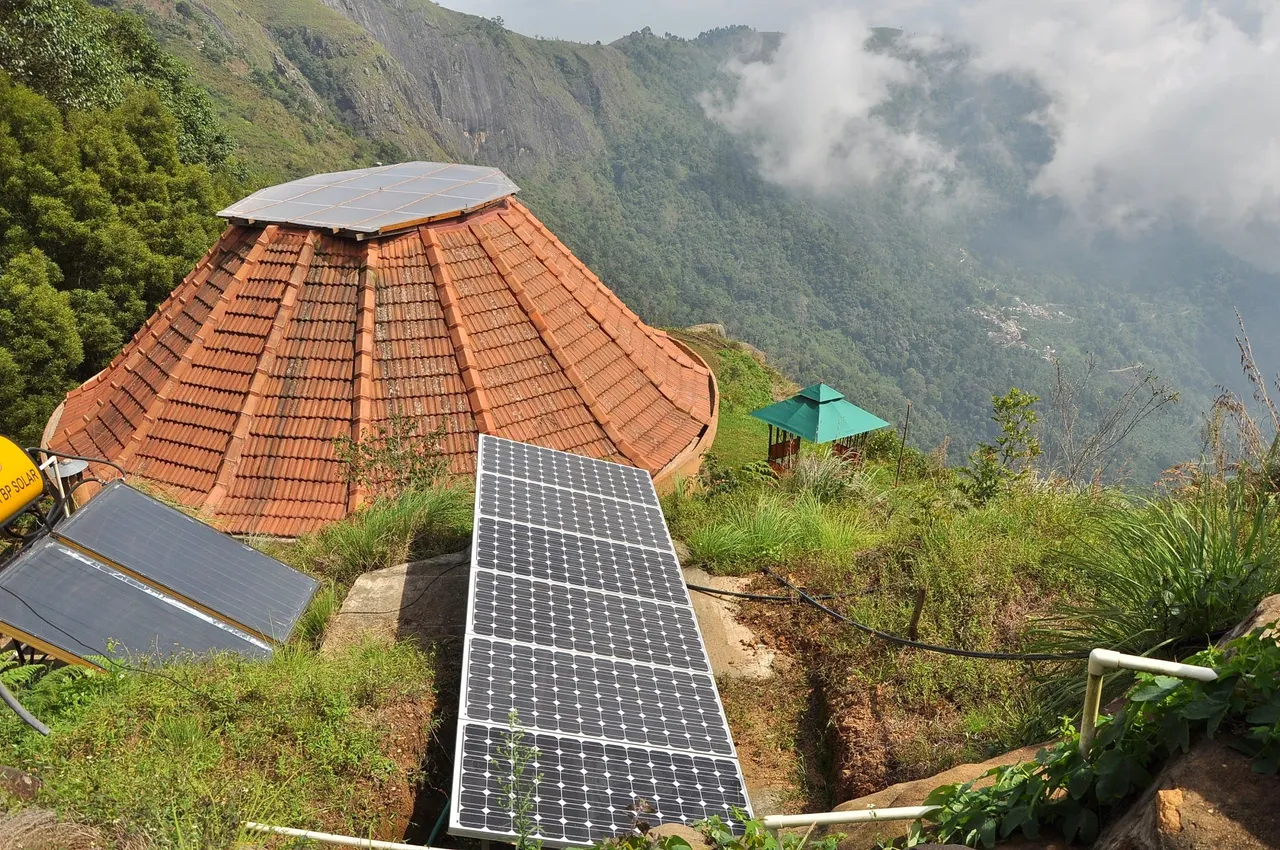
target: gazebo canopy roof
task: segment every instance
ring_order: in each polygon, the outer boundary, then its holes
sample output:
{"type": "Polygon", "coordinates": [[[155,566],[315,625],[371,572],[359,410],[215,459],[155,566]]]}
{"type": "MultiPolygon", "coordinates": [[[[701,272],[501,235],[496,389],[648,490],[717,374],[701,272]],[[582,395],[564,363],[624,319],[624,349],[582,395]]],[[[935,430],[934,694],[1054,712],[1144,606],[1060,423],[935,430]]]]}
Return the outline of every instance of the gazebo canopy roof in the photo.
{"type": "Polygon", "coordinates": [[[814,443],[824,443],[888,427],[889,423],[847,401],[841,393],[821,382],[805,388],[791,398],[754,411],[751,416],[814,443]]]}

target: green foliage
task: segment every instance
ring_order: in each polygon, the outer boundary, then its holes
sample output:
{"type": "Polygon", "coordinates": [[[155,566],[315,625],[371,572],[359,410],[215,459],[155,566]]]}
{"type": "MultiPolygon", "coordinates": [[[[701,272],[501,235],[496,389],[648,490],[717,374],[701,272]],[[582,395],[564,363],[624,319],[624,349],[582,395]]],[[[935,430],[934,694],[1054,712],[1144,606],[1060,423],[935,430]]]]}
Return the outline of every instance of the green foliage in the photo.
{"type": "Polygon", "coordinates": [[[0,431],[28,442],[36,441],[50,411],[66,390],[100,370],[199,258],[222,228],[212,213],[227,197],[204,166],[183,164],[178,154],[176,123],[152,92],[136,91],[113,109],[62,114],[46,99],[0,74],[0,282],[6,302],[0,305],[0,325],[10,332],[0,336],[0,393],[21,398],[0,408],[0,431]]]}
{"type": "Polygon", "coordinates": [[[793,498],[767,490],[762,492],[745,491],[717,506],[717,519],[694,530],[685,537],[694,560],[724,574],[737,574],[758,568],[760,564],[779,564],[808,555],[836,561],[849,557],[853,552],[874,542],[876,534],[874,527],[859,510],[849,505],[824,504],[812,495],[806,494],[793,498]]]}
{"type": "Polygon", "coordinates": [[[325,630],[332,617],[342,607],[343,597],[332,582],[327,582],[316,592],[309,605],[297,622],[291,639],[312,648],[318,649],[323,639],[325,630]]]}
{"type": "Polygon", "coordinates": [[[1040,399],[1013,386],[1005,396],[996,395],[992,396],[993,420],[1001,431],[994,444],[980,443],[970,457],[969,466],[961,471],[965,479],[964,490],[976,501],[981,504],[994,497],[1011,482],[1021,479],[1029,475],[1034,461],[1041,453],[1041,446],[1034,429],[1040,418],[1033,407],[1040,399]]]}
{"type": "Polygon", "coordinates": [[[410,490],[397,497],[379,497],[344,520],[327,525],[318,531],[301,539],[283,556],[296,566],[327,577],[341,586],[347,586],[362,573],[462,548],[470,534],[473,506],[471,491],[463,487],[442,485],[433,488],[410,490]]]}
{"type": "Polygon", "coordinates": [[[824,503],[847,501],[859,497],[865,500],[873,498],[874,489],[869,482],[869,476],[852,463],[840,456],[833,453],[802,455],[788,475],[781,480],[784,490],[797,494],[807,494],[818,501],[824,503]]]}
{"type": "Polygon", "coordinates": [[[518,712],[513,708],[508,717],[508,728],[496,751],[497,755],[490,758],[490,767],[498,777],[499,797],[495,803],[510,815],[515,838],[514,845],[517,850],[540,850],[543,841],[537,838],[537,825],[534,819],[538,790],[543,777],[537,768],[539,749],[526,740],[527,735],[520,724],[518,712]]]}
{"type": "Polygon", "coordinates": [[[36,427],[61,400],[67,386],[67,376],[73,374],[85,357],[69,295],[55,288],[61,277],[61,271],[36,247],[15,255],[0,272],[0,433],[10,433],[33,444],[38,433],[36,427]]]}
{"type": "Polygon", "coordinates": [[[178,149],[184,162],[216,166],[227,160],[232,144],[213,112],[210,96],[192,81],[188,67],[162,50],[141,20],[134,15],[93,8],[84,0],[12,0],[0,7],[0,68],[66,110],[112,109],[125,101],[131,90],[140,87],[155,92],[170,114],[177,119],[178,149]]]}
{"type": "Polygon", "coordinates": [[[1255,772],[1274,774],[1280,767],[1280,647],[1260,629],[1228,644],[1225,652],[1210,649],[1188,661],[1217,668],[1219,679],[1206,683],[1139,674],[1137,687],[1129,696],[1127,705],[1115,717],[1102,719],[1089,757],[1080,756],[1078,733],[1064,720],[1063,741],[1038,753],[1035,761],[994,768],[983,775],[995,779],[988,788],[975,788],[975,782],[939,787],[923,803],[942,807],[927,834],[916,824],[908,841],[909,847],[926,839],[942,843],[960,841],[969,846],[989,848],[1018,831],[1032,840],[1053,829],[1069,841],[1092,842],[1107,818],[1124,801],[1147,786],[1160,763],[1175,752],[1187,750],[1195,736],[1227,730],[1237,736],[1232,743],[1251,755],[1255,772]]]}
{"type": "Polygon", "coordinates": [[[447,431],[446,423],[427,434],[420,433],[422,420],[396,412],[386,420],[377,424],[371,433],[362,434],[358,441],[345,434],[334,439],[337,460],[345,464],[345,480],[365,488],[374,496],[394,498],[412,490],[433,488],[441,483],[448,470],[448,464],[438,448],[447,431]]]}
{"type": "MultiPolygon", "coordinates": [[[[1177,658],[1208,645],[1215,637],[1244,617],[1261,597],[1280,591],[1280,540],[1274,535],[1280,509],[1271,498],[1254,499],[1240,481],[1221,488],[1205,485],[1187,498],[1144,503],[1136,507],[1122,504],[1106,505],[1084,526],[1094,545],[1071,552],[1066,567],[1082,586],[1075,602],[1063,600],[1036,627],[1032,637],[1037,649],[1055,652],[1087,651],[1098,646],[1133,654],[1177,658]]],[[[1067,676],[1052,702],[1059,710],[1078,696],[1079,676],[1067,676]]]]}
{"type": "Polygon", "coordinates": [[[252,820],[355,834],[385,828],[376,815],[388,784],[408,786],[413,778],[394,763],[394,721],[403,715],[405,703],[431,699],[433,685],[432,658],[410,645],[358,645],[324,657],[302,646],[281,647],[271,660],[250,662],[231,657],[173,665],[148,673],[125,670],[96,673],[70,667],[14,689],[17,696],[50,725],[54,733],[46,739],[27,729],[9,712],[0,713],[0,762],[39,774],[43,782],[38,803],[103,829],[117,846],[230,847],[242,840],[239,823],[252,820]]]}

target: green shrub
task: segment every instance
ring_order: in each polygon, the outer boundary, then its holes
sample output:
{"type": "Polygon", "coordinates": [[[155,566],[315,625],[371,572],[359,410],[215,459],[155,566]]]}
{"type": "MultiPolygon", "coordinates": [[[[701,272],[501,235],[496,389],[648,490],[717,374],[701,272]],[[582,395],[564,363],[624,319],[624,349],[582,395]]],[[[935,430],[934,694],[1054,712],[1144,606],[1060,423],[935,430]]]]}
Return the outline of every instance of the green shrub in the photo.
{"type": "Polygon", "coordinates": [[[927,839],[941,843],[959,841],[971,846],[989,848],[1018,831],[1031,840],[1050,829],[1058,831],[1069,841],[1091,842],[1109,815],[1121,809],[1121,803],[1147,786],[1161,763],[1176,752],[1186,751],[1195,735],[1212,736],[1221,729],[1231,734],[1237,746],[1252,757],[1255,772],[1273,774],[1280,768],[1280,647],[1260,630],[1229,643],[1225,651],[1210,648],[1190,661],[1216,668],[1220,677],[1211,683],[1139,674],[1139,686],[1129,696],[1127,705],[1113,717],[1100,719],[1097,738],[1088,757],[1080,755],[1078,732],[1064,721],[1062,742],[1040,751],[1034,761],[994,768],[983,776],[995,778],[986,788],[975,788],[976,781],[937,788],[923,803],[941,806],[927,835],[917,824],[912,827],[908,847],[927,839]]]}
{"type": "Polygon", "coordinates": [[[869,483],[868,476],[851,462],[833,453],[805,455],[798,459],[791,473],[782,479],[783,488],[792,493],[809,495],[823,503],[844,501],[860,497],[869,499],[873,489],[869,483]]]}
{"type": "Polygon", "coordinates": [[[1175,658],[1208,645],[1214,637],[1241,620],[1263,596],[1280,591],[1280,540],[1272,534],[1279,514],[1273,500],[1250,498],[1241,484],[1233,483],[1224,488],[1204,486],[1191,499],[1150,502],[1138,507],[1110,506],[1098,513],[1092,524],[1097,546],[1075,551],[1068,566],[1084,587],[1076,602],[1060,604],[1036,626],[1037,646],[1048,651],[1065,652],[1104,647],[1130,653],[1175,658]]]}
{"type": "Polygon", "coordinates": [[[687,535],[687,542],[695,561],[711,566],[721,573],[738,574],[757,569],[762,565],[777,564],[808,555],[837,560],[850,557],[855,550],[875,541],[875,529],[862,513],[852,506],[825,505],[812,495],[790,496],[771,489],[739,494],[717,503],[713,518],[687,535]]]}

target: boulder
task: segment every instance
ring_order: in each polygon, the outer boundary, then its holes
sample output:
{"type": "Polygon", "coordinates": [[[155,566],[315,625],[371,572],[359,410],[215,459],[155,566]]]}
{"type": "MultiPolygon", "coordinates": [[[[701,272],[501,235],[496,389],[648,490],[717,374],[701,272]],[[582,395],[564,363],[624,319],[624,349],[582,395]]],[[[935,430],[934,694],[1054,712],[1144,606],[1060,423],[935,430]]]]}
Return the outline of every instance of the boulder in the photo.
{"type": "MultiPolygon", "coordinates": [[[[878,792],[846,802],[836,807],[835,811],[850,811],[879,808],[919,806],[930,793],[939,786],[972,781],[994,767],[1031,760],[1045,744],[1025,747],[979,763],[962,764],[928,778],[895,784],[878,792]]],[[[841,850],[868,850],[892,839],[905,837],[910,821],[885,821],[862,824],[851,824],[832,827],[830,831],[843,833],[845,837],[840,844],[841,850]]],[[[990,784],[990,779],[979,780],[979,786],[990,784]]]]}
{"type": "Polygon", "coordinates": [[[688,333],[711,335],[723,338],[727,336],[726,330],[724,325],[720,323],[704,323],[691,326],[686,329],[688,333]]]}
{"type": "Polygon", "coordinates": [[[333,617],[325,630],[322,651],[329,652],[367,637],[389,643],[398,639],[415,638],[425,644],[444,639],[461,639],[464,635],[468,601],[469,549],[458,552],[378,570],[360,576],[352,586],[338,614],[333,617]]]}
{"type": "Polygon", "coordinates": [[[1257,850],[1280,848],[1280,777],[1253,773],[1249,757],[1229,747],[1222,739],[1198,741],[1188,753],[1170,762],[1124,815],[1107,827],[1094,846],[1094,850],[1257,850]]]}

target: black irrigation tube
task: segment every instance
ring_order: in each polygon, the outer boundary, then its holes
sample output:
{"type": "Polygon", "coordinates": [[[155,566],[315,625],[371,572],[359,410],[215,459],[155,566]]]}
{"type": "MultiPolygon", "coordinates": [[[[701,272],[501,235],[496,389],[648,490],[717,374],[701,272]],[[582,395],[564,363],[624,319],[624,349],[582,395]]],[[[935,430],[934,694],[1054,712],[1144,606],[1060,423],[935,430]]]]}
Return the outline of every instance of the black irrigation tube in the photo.
{"type": "Polygon", "coordinates": [[[1034,661],[1055,661],[1078,660],[1088,658],[1089,652],[1066,653],[1062,654],[1036,653],[1023,654],[1017,653],[999,653],[968,650],[924,643],[884,632],[856,621],[825,605],[816,598],[808,594],[765,566],[762,571],[798,595],[802,600],[840,622],[853,627],[873,637],[902,646],[943,654],[976,659],[1029,662],[1034,661]]]}
{"type": "MultiPolygon", "coordinates": [[[[799,600],[794,596],[769,595],[719,589],[686,582],[686,586],[691,590],[711,595],[716,595],[747,599],[756,601],[793,603],[799,600]]],[[[842,598],[858,594],[837,594],[813,597],[817,599],[831,599],[842,598]]]]}

